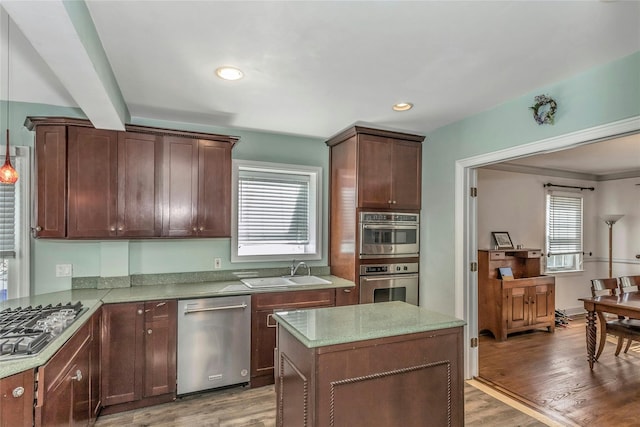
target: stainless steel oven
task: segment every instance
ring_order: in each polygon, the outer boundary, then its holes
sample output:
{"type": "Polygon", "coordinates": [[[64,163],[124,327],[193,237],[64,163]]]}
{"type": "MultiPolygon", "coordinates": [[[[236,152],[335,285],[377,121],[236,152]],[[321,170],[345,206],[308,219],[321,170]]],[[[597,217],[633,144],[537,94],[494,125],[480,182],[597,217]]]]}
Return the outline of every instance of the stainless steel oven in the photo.
{"type": "Polygon", "coordinates": [[[403,301],[411,304],[418,305],[418,296],[419,282],[418,269],[419,263],[413,263],[379,264],[364,264],[360,266],[360,303],[374,303],[390,301],[403,301]]]}
{"type": "Polygon", "coordinates": [[[359,259],[402,257],[416,257],[419,253],[419,214],[405,213],[361,212],[359,219],[360,234],[359,249],[359,259]]]}

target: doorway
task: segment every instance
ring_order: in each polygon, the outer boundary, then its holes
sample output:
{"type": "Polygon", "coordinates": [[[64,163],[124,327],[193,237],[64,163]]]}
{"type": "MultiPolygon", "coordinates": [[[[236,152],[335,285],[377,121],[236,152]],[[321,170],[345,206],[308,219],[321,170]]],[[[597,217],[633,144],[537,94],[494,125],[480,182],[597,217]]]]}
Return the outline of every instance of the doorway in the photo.
{"type": "Polygon", "coordinates": [[[470,189],[477,181],[477,168],[522,157],[562,150],[622,135],[640,131],[640,117],[632,118],[597,127],[523,145],[504,150],[457,161],[455,171],[455,228],[456,232],[455,259],[456,313],[464,318],[467,322],[465,345],[465,378],[473,378],[479,376],[478,347],[471,345],[472,341],[478,342],[478,313],[477,274],[468,267],[477,262],[477,209],[475,199],[470,196],[470,189]]]}

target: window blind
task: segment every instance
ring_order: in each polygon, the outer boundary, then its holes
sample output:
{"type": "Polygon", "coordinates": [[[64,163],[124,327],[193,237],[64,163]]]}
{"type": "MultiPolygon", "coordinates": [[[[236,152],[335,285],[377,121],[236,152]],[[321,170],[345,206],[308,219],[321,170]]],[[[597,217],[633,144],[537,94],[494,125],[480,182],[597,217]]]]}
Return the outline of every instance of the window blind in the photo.
{"type": "Polygon", "coordinates": [[[583,252],[582,241],[582,233],[583,201],[582,197],[578,195],[574,196],[549,194],[548,197],[547,238],[547,248],[548,256],[557,255],[578,254],[583,252]]]}
{"type": "Polygon", "coordinates": [[[15,185],[11,184],[0,184],[0,258],[15,258],[15,204],[16,200],[15,195],[15,185]]]}
{"type": "Polygon", "coordinates": [[[308,175],[301,175],[283,174],[245,170],[240,170],[238,177],[238,245],[257,243],[308,244],[310,238],[309,221],[309,213],[310,181],[308,175]]]}

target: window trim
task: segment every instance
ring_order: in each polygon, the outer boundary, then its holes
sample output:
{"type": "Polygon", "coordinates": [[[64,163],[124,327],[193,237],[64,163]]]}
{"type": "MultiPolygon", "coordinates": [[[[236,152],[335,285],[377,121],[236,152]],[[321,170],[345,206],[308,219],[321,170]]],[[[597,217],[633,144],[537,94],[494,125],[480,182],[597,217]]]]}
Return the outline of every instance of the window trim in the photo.
{"type": "Polygon", "coordinates": [[[575,268],[570,269],[566,268],[557,268],[549,267],[549,261],[552,255],[550,255],[548,222],[550,197],[554,196],[561,197],[579,198],[581,200],[580,207],[581,215],[580,222],[580,240],[581,250],[583,250],[584,244],[584,197],[581,193],[566,191],[547,191],[545,194],[545,256],[544,266],[545,274],[571,273],[584,272],[583,265],[584,260],[583,256],[583,252],[576,253],[556,254],[558,256],[574,255],[575,261],[575,268]]]}
{"type": "Polygon", "coordinates": [[[322,241],[323,237],[322,230],[322,214],[323,210],[322,199],[322,184],[323,180],[322,173],[322,167],[314,166],[289,164],[233,159],[232,164],[232,186],[231,227],[231,254],[230,259],[232,263],[255,262],[290,261],[294,258],[298,260],[322,260],[322,241]],[[312,238],[315,242],[315,252],[303,254],[251,255],[238,255],[238,181],[240,168],[249,168],[283,173],[292,172],[300,172],[311,175],[310,181],[315,190],[315,198],[312,193],[309,202],[315,204],[309,209],[315,217],[315,227],[311,227],[312,238]]]}

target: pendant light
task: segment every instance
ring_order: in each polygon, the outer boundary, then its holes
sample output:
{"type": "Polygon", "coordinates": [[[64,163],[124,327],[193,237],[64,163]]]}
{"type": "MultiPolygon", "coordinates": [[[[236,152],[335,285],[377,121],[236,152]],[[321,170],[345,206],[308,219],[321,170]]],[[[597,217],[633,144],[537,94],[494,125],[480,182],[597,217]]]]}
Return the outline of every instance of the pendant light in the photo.
{"type": "Polygon", "coordinates": [[[10,79],[9,81],[10,71],[10,18],[7,16],[7,91],[6,132],[6,150],[5,163],[0,169],[0,183],[9,184],[15,184],[18,179],[18,174],[11,164],[10,158],[9,139],[9,108],[10,102],[9,95],[10,79]]]}

